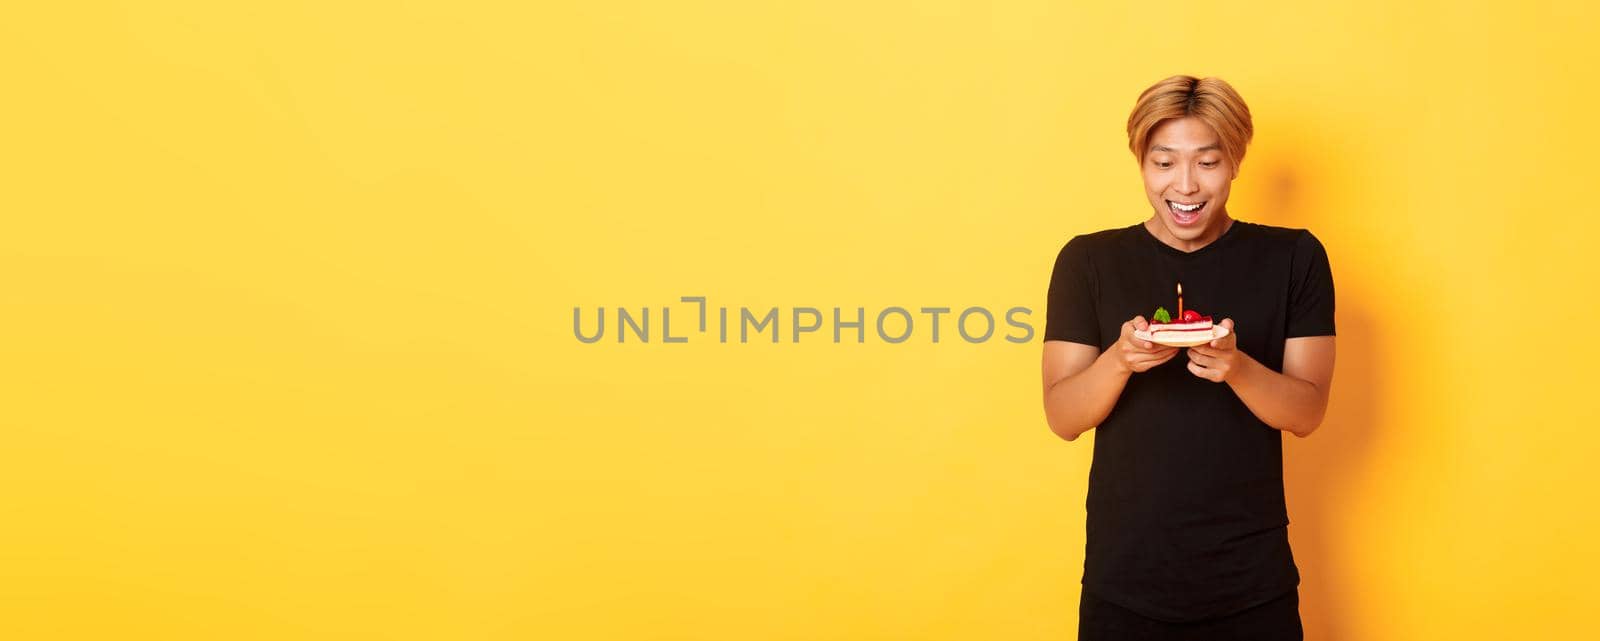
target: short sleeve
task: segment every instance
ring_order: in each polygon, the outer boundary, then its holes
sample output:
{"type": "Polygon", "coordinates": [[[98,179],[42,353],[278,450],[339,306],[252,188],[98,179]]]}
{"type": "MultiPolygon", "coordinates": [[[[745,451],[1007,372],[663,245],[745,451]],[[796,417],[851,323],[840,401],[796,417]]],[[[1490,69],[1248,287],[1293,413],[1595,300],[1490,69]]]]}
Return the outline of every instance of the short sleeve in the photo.
{"type": "Polygon", "coordinates": [[[1087,242],[1082,235],[1070,240],[1058,254],[1049,285],[1044,340],[1061,340],[1101,347],[1094,295],[1094,277],[1087,252],[1087,242]]]}
{"type": "Polygon", "coordinates": [[[1292,261],[1286,338],[1313,336],[1335,336],[1335,300],[1334,285],[1328,257],[1322,244],[1309,230],[1303,230],[1297,239],[1292,261]]]}

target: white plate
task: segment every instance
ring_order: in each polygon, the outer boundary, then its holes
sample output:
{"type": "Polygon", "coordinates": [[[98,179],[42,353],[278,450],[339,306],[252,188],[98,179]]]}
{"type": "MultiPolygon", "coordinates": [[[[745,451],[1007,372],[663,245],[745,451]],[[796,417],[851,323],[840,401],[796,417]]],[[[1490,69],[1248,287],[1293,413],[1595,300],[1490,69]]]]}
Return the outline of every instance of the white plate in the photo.
{"type": "Polygon", "coordinates": [[[1213,340],[1227,336],[1230,331],[1225,327],[1217,323],[1212,329],[1212,336],[1208,338],[1199,338],[1183,340],[1158,340],[1152,339],[1149,333],[1143,330],[1136,330],[1133,337],[1169,347],[1191,347],[1206,344],[1213,340]]]}

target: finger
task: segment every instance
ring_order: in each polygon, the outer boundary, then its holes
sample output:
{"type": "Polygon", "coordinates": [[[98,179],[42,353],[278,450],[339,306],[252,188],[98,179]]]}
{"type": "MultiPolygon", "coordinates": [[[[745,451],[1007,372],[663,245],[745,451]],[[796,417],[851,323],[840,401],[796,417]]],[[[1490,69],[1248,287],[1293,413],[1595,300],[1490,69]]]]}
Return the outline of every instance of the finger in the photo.
{"type": "Polygon", "coordinates": [[[1162,361],[1170,358],[1177,353],[1177,348],[1163,348],[1163,349],[1152,351],[1136,351],[1130,359],[1139,362],[1147,362],[1162,361]]]}
{"type": "Polygon", "coordinates": [[[1233,331],[1234,327],[1234,321],[1230,318],[1226,318],[1219,324],[1228,330],[1228,334],[1222,338],[1215,339],[1210,342],[1210,346],[1224,349],[1232,349],[1235,344],[1236,336],[1236,332],[1233,331]]]}
{"type": "Polygon", "coordinates": [[[1141,351],[1150,352],[1158,346],[1149,340],[1139,339],[1135,337],[1130,342],[1134,347],[1141,351]]]}
{"type": "Polygon", "coordinates": [[[1197,363],[1191,362],[1187,364],[1187,368],[1198,377],[1215,382],[1212,373],[1208,370],[1200,366],[1197,363]]]}
{"type": "MultiPolygon", "coordinates": [[[[1141,350],[1148,351],[1154,347],[1154,344],[1148,340],[1140,339],[1135,336],[1130,341],[1135,347],[1141,350]]],[[[1144,322],[1142,318],[1137,317],[1129,323],[1134,326],[1137,331],[1144,331],[1147,326],[1144,322]]]]}
{"type": "Polygon", "coordinates": [[[1130,359],[1140,362],[1144,362],[1158,360],[1161,356],[1159,352],[1151,352],[1137,351],[1130,359]]]}
{"type": "Polygon", "coordinates": [[[1150,352],[1145,352],[1144,360],[1149,360],[1162,361],[1167,360],[1175,356],[1178,350],[1175,348],[1169,348],[1150,352]]]}
{"type": "Polygon", "coordinates": [[[1131,320],[1136,330],[1142,331],[1146,330],[1148,325],[1147,321],[1141,315],[1137,315],[1131,320]]]}

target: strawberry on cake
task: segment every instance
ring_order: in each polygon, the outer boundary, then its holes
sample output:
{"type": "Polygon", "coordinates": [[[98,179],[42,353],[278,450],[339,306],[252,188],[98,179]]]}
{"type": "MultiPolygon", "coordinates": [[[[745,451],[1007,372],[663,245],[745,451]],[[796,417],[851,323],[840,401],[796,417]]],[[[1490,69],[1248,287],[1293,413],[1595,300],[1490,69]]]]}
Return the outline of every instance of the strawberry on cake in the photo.
{"type": "Polygon", "coordinates": [[[1193,343],[1197,344],[1207,342],[1214,338],[1213,322],[1211,316],[1204,316],[1192,309],[1184,310],[1178,320],[1172,320],[1168,311],[1158,307],[1147,330],[1152,341],[1167,344],[1193,343]]]}

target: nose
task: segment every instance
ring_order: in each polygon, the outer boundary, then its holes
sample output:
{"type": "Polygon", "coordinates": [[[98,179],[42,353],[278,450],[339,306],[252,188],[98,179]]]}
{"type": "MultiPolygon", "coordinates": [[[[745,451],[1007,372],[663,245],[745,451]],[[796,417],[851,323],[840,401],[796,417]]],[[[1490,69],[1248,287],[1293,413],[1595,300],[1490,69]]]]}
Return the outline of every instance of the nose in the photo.
{"type": "Polygon", "coordinates": [[[1185,165],[1179,172],[1174,187],[1180,194],[1187,195],[1196,193],[1198,190],[1198,185],[1193,174],[1192,167],[1185,165]]]}

